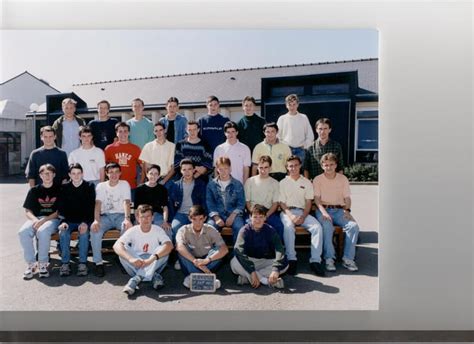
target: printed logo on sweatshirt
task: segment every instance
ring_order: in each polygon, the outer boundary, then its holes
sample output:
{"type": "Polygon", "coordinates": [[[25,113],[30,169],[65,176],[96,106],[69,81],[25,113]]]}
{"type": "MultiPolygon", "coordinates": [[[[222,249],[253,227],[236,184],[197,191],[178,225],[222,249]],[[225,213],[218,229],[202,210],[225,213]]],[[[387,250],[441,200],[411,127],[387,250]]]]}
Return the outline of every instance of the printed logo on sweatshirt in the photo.
{"type": "Polygon", "coordinates": [[[57,199],[57,197],[51,197],[51,199],[48,195],[45,199],[39,198],[38,201],[40,203],[41,207],[46,208],[50,208],[53,206],[57,199]]]}
{"type": "Polygon", "coordinates": [[[128,166],[128,160],[129,162],[132,158],[132,155],[124,152],[118,152],[120,153],[115,153],[115,157],[119,165],[124,166],[128,166]]]}

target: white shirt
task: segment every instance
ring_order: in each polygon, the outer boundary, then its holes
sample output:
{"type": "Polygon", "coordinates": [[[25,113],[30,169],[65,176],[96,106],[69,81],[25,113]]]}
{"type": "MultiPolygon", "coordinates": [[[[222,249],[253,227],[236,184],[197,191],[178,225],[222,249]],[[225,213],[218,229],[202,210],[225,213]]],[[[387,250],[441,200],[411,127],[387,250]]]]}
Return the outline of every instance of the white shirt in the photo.
{"type": "Polygon", "coordinates": [[[147,253],[152,254],[159,252],[166,242],[170,242],[170,240],[162,228],[156,225],[152,225],[150,231],[145,233],[141,230],[140,225],[136,225],[126,231],[118,240],[119,241],[127,246],[127,250],[130,250],[134,252],[139,255],[147,253]]]}
{"type": "Polygon", "coordinates": [[[69,164],[78,163],[82,165],[83,171],[83,179],[87,181],[96,181],[100,180],[100,169],[105,166],[105,153],[99,148],[94,146],[89,149],[85,149],[82,147],[80,147],[71,152],[68,158],[69,164]]]}
{"type": "Polygon", "coordinates": [[[295,115],[291,115],[288,113],[279,117],[277,123],[279,130],[277,135],[280,141],[294,148],[297,147],[302,147],[306,148],[310,147],[314,140],[314,134],[309,121],[305,114],[298,113],[295,115]]]}
{"type": "Polygon", "coordinates": [[[113,187],[110,186],[108,181],[99,183],[96,188],[96,200],[101,201],[101,214],[124,213],[124,200],[131,200],[131,195],[130,186],[127,181],[119,180],[118,184],[113,187]]]}
{"type": "Polygon", "coordinates": [[[243,183],[244,167],[248,167],[251,166],[251,156],[250,149],[244,144],[238,141],[234,145],[226,142],[217,146],[214,152],[214,166],[217,158],[224,156],[228,157],[231,161],[231,176],[243,183]]]}
{"type": "Polygon", "coordinates": [[[175,144],[170,142],[166,140],[163,144],[159,144],[155,139],[144,146],[139,157],[139,159],[150,164],[154,164],[160,166],[161,176],[166,176],[174,164],[175,148],[175,144]]]}

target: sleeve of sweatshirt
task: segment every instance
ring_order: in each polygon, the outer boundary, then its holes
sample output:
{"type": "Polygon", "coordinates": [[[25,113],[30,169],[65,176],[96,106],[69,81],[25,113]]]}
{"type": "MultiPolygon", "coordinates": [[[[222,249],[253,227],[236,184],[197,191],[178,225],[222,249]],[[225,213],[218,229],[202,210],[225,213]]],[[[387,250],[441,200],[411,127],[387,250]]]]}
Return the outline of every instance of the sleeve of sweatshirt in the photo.
{"type": "Polygon", "coordinates": [[[234,253],[239,262],[246,271],[250,274],[255,271],[255,266],[254,264],[245,253],[244,250],[245,239],[244,234],[245,232],[244,227],[239,231],[234,247],[234,253]]]}

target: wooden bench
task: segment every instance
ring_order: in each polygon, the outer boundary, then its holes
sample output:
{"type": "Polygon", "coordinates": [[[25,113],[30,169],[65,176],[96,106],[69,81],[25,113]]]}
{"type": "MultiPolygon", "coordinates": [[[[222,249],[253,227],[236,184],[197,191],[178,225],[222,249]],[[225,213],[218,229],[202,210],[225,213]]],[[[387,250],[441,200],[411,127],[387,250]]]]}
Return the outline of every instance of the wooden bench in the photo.
{"type": "MultiPolygon", "coordinates": [[[[342,259],[344,247],[344,233],[341,227],[336,226],[334,232],[333,241],[336,252],[336,255],[338,260],[342,259]]],[[[310,239],[310,233],[303,228],[298,226],[296,229],[296,238],[295,249],[306,249],[310,247],[309,241],[310,239]]],[[[104,233],[103,240],[110,241],[114,241],[118,239],[120,235],[120,231],[115,229],[114,230],[110,230],[104,233]]],[[[226,227],[220,232],[229,247],[232,247],[232,228],[226,227]]],[[[57,241],[58,244],[56,250],[50,251],[50,254],[57,254],[59,251],[59,234],[57,232],[51,236],[51,241],[57,241]]],[[[114,253],[113,249],[110,245],[106,246],[102,245],[102,253],[114,253]]],[[[74,231],[71,235],[71,240],[78,240],[78,232],[74,231]]],[[[70,251],[73,254],[77,254],[77,248],[70,251]]]]}

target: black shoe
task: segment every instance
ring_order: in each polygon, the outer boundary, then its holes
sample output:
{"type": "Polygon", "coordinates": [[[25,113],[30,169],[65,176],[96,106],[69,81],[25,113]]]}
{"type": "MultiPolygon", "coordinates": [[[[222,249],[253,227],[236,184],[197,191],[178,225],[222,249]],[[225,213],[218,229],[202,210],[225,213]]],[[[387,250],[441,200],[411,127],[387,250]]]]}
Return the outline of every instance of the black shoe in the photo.
{"type": "Polygon", "coordinates": [[[297,274],[297,261],[295,260],[290,260],[288,261],[289,265],[287,272],[289,275],[293,275],[293,276],[297,274]]]}
{"type": "Polygon", "coordinates": [[[100,265],[96,265],[95,268],[95,275],[98,277],[104,277],[105,275],[105,270],[103,265],[101,263],[100,265]]]}
{"type": "Polygon", "coordinates": [[[323,265],[320,261],[319,263],[313,262],[314,263],[310,263],[310,267],[313,272],[318,276],[323,277],[325,276],[325,270],[323,265]]]}

